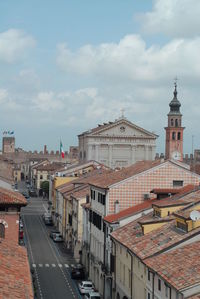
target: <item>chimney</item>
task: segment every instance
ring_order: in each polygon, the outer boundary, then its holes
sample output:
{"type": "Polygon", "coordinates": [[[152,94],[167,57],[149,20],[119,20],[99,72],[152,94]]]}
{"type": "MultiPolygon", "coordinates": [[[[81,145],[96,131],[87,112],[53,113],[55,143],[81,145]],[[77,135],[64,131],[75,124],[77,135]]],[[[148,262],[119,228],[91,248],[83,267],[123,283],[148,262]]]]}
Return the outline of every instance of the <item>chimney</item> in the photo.
{"type": "Polygon", "coordinates": [[[117,199],[115,202],[115,214],[119,213],[119,207],[120,209],[119,205],[119,201],[117,199]]]}

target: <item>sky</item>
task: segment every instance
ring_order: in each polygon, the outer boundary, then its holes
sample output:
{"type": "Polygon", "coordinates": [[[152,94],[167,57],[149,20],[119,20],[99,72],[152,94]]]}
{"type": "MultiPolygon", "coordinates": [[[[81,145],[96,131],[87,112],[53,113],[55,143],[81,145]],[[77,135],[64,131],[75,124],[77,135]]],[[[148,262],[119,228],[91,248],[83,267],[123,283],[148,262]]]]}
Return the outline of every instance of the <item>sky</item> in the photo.
{"type": "Polygon", "coordinates": [[[128,120],[141,127],[159,135],[157,142],[157,153],[165,152],[165,132],[164,128],[167,124],[167,114],[169,110],[169,102],[173,99],[174,77],[178,77],[178,98],[182,105],[181,110],[183,115],[184,137],[184,153],[191,153],[193,148],[200,148],[199,120],[200,116],[200,53],[200,0],[194,0],[89,0],[41,0],[0,0],[0,127],[2,137],[4,131],[15,130],[16,146],[28,150],[42,150],[45,143],[49,150],[58,150],[61,138],[64,150],[68,150],[69,146],[78,144],[77,135],[101,123],[114,120],[120,117],[122,108],[128,120]]]}

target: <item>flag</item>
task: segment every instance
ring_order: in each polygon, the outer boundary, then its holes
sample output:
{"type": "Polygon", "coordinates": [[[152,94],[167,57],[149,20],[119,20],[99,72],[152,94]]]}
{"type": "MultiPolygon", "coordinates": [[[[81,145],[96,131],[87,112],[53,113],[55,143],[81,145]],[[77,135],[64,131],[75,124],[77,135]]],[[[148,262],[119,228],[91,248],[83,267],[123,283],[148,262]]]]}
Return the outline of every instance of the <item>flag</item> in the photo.
{"type": "Polygon", "coordinates": [[[60,153],[62,158],[64,158],[64,152],[61,140],[60,143],[60,153]]]}

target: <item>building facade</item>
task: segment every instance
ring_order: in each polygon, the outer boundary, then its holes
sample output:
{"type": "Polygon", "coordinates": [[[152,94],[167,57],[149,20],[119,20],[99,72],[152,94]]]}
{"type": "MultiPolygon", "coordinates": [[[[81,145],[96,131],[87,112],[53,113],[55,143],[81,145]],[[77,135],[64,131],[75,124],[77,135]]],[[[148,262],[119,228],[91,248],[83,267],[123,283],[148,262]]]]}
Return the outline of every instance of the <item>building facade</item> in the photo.
{"type": "Polygon", "coordinates": [[[110,167],[110,168],[123,167],[133,164],[137,161],[142,160],[154,160],[155,156],[156,142],[157,135],[137,126],[122,116],[121,118],[116,120],[113,122],[105,123],[102,125],[98,125],[98,127],[82,133],[78,136],[79,140],[79,157],[80,161],[95,160],[110,167]]]}

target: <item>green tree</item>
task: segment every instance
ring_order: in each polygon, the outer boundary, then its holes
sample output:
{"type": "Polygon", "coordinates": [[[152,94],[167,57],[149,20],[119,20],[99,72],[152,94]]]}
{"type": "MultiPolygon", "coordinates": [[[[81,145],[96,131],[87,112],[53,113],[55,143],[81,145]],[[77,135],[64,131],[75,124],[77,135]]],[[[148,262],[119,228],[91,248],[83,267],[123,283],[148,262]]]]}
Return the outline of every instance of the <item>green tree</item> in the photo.
{"type": "Polygon", "coordinates": [[[41,183],[41,188],[43,193],[44,192],[47,197],[49,194],[49,181],[44,181],[41,183]]]}

